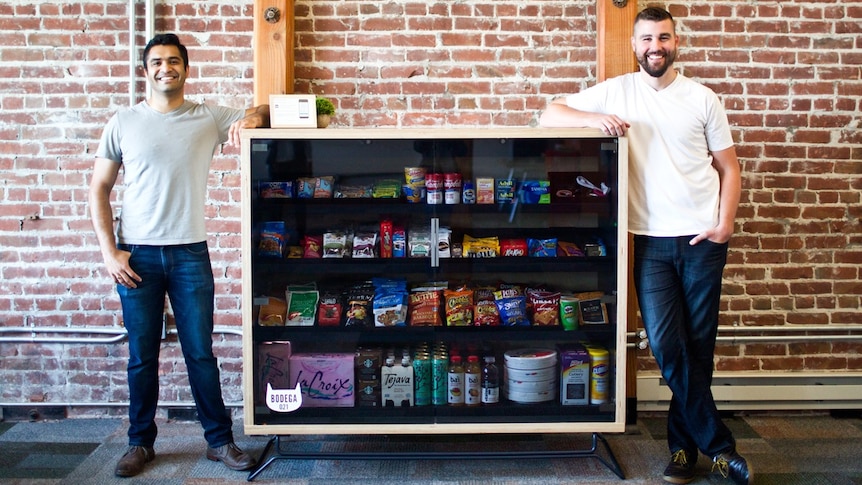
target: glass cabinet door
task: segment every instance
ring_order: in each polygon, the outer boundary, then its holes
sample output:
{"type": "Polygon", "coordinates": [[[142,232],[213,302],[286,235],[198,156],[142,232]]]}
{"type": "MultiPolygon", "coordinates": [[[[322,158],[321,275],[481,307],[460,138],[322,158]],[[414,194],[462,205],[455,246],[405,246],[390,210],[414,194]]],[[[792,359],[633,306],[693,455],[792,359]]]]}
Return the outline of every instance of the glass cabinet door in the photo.
{"type": "Polygon", "coordinates": [[[615,137],[500,136],[496,130],[256,130],[244,145],[244,264],[252,308],[244,328],[250,330],[254,425],[619,422],[617,362],[621,314],[619,143],[615,137]],[[344,363],[318,364],[317,384],[335,387],[350,376],[353,399],[305,406],[284,413],[266,405],[265,382],[287,388],[298,370],[287,365],[296,354],[344,356],[344,363]],[[493,357],[499,376],[499,403],[449,405],[449,385],[425,376],[423,367],[446,361],[446,380],[452,357],[493,357]],[[413,393],[408,400],[387,401],[380,376],[389,366],[411,366],[413,393]],[[440,401],[439,386],[446,384],[447,401],[440,401]],[[359,362],[371,355],[369,371],[359,362]]]}

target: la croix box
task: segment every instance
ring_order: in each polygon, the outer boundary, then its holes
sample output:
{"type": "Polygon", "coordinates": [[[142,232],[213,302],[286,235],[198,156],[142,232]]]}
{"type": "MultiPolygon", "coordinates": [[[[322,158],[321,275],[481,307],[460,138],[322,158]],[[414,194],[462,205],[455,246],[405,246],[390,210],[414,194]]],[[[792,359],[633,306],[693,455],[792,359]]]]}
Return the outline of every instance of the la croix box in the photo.
{"type": "Polygon", "coordinates": [[[355,402],[354,363],[354,353],[297,353],[290,356],[290,380],[292,389],[299,383],[303,400],[302,407],[353,407],[355,402]]]}

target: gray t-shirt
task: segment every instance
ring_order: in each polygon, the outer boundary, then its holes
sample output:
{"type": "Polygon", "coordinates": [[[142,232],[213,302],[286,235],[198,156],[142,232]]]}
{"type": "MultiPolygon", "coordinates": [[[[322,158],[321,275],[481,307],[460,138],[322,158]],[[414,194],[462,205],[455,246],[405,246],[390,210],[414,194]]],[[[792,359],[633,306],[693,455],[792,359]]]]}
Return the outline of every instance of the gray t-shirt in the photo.
{"type": "Polygon", "coordinates": [[[227,140],[230,125],[244,116],[245,110],[187,102],[170,113],[161,113],[153,109],[145,102],[120,110],[109,121],[103,133],[95,156],[123,163],[125,187],[117,237],[119,243],[147,245],[169,245],[194,243],[206,240],[204,209],[210,165],[216,148],[227,140]]]}

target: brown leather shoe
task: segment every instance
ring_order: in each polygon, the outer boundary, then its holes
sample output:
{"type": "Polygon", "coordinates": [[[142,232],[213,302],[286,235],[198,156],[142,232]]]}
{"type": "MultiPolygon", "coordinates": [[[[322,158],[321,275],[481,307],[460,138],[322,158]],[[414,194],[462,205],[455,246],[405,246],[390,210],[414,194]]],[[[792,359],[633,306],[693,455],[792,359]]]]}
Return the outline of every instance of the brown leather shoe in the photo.
{"type": "Polygon", "coordinates": [[[208,447],[206,454],[207,459],[214,461],[221,461],[229,468],[233,470],[240,471],[248,470],[255,466],[256,460],[236,446],[235,443],[232,442],[217,448],[208,447]]]}
{"type": "Polygon", "coordinates": [[[117,464],[115,471],[115,475],[121,477],[131,477],[139,474],[143,469],[145,464],[153,460],[155,456],[154,451],[152,447],[138,446],[130,446],[126,452],[121,458],[117,464]]]}

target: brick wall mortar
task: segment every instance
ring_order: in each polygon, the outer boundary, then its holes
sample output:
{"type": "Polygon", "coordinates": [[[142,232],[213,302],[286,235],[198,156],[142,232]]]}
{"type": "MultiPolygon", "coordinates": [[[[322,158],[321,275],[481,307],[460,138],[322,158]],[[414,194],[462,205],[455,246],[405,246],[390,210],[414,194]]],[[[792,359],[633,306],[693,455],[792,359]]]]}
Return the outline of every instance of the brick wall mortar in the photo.
{"type": "MultiPolygon", "coordinates": [[[[862,239],[860,235],[862,162],[862,9],[855,3],[831,1],[753,2],[739,0],[712,2],[682,0],[669,4],[684,39],[678,65],[683,73],[716,89],[728,109],[743,168],[743,197],[726,273],[723,324],[751,326],[813,324],[821,325],[862,324],[862,239]]],[[[128,104],[128,1],[118,0],[72,2],[12,0],[0,5],[0,173],[0,326],[116,327],[121,325],[117,297],[106,277],[87,215],[86,187],[101,128],[115,110],[128,104]]],[[[596,3],[591,0],[425,2],[317,1],[295,0],[295,91],[328,95],[337,103],[337,126],[535,126],[540,110],[556,95],[577,91],[595,82],[596,3]]],[[[169,0],[158,2],[156,31],[178,31],[190,47],[192,74],[188,92],[191,99],[244,107],[252,100],[252,2],[169,0]]],[[[125,397],[125,345],[40,345],[0,343],[0,401],[120,401],[125,397]]],[[[226,146],[213,162],[208,225],[217,287],[217,325],[240,326],[238,148],[226,146]]],[[[719,369],[860,369],[858,344],[722,346],[717,361],[719,369]]],[[[240,340],[227,335],[217,343],[227,395],[240,399],[240,340]]],[[[165,398],[185,397],[184,383],[165,376],[165,398]]],[[[167,343],[165,370],[182,369],[167,343]]],[[[143,31],[143,4],[138,2],[136,24],[143,31]]],[[[140,75],[135,79],[139,100],[145,84],[140,75]]],[[[653,366],[645,354],[640,366],[653,366]]]]}

